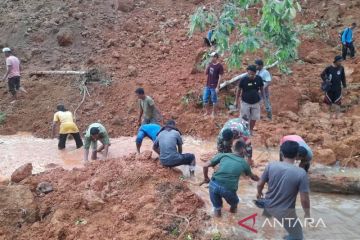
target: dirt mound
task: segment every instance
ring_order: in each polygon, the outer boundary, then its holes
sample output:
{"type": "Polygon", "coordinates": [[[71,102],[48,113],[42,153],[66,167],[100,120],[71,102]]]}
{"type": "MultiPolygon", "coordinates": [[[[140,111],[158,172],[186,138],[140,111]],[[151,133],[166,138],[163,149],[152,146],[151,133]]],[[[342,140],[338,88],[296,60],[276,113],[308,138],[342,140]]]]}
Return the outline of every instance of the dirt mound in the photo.
{"type": "MultiPolygon", "coordinates": [[[[48,137],[55,106],[60,102],[64,102],[68,109],[74,111],[82,99],[81,93],[75,77],[29,77],[30,72],[37,70],[86,70],[100,65],[113,79],[111,84],[92,83],[87,86],[90,94],[77,112],[77,122],[82,132],[90,123],[101,121],[107,128],[112,137],[134,135],[137,129],[138,105],[134,90],[138,87],[144,87],[147,94],[153,97],[158,107],[165,117],[175,119],[184,134],[207,138],[216,136],[224,122],[229,119],[225,103],[234,96],[234,87],[220,93],[219,100],[220,115],[214,119],[205,118],[197,104],[189,103],[188,96],[201,96],[205,81],[205,74],[194,65],[203,52],[202,41],[203,34],[196,34],[190,40],[187,35],[188,18],[199,2],[206,4],[211,1],[166,1],[162,0],[146,1],[68,1],[54,0],[50,5],[46,0],[32,1],[27,2],[19,1],[1,1],[0,6],[0,19],[3,26],[0,30],[0,46],[11,46],[24,64],[23,83],[29,93],[21,96],[19,101],[11,105],[5,85],[0,87],[3,96],[0,100],[0,111],[6,113],[6,121],[0,128],[0,134],[11,134],[17,131],[29,131],[40,137],[48,137]]],[[[346,14],[335,14],[336,24],[329,17],[333,9],[340,5],[334,0],[310,1],[304,3],[302,15],[298,19],[299,23],[306,24],[316,22],[318,27],[302,36],[299,51],[299,60],[291,65],[292,74],[284,75],[276,69],[270,69],[274,79],[271,88],[271,97],[274,115],[273,122],[258,121],[254,145],[277,146],[280,138],[286,134],[297,134],[303,136],[312,146],[327,149],[335,142],[354,135],[357,130],[351,125],[338,125],[328,120],[328,111],[323,103],[323,94],[320,89],[320,74],[325,67],[331,63],[334,56],[341,53],[337,33],[359,16],[359,5],[351,1],[341,5],[341,13],[345,9],[346,14]]],[[[348,92],[344,97],[342,110],[345,123],[354,122],[355,117],[360,116],[359,107],[359,72],[357,68],[359,61],[358,57],[344,62],[349,85],[348,92]]],[[[245,70],[233,71],[227,70],[223,78],[227,80],[245,70]]],[[[252,63],[258,56],[254,55],[244,57],[244,65],[252,63]]],[[[355,33],[355,43],[359,41],[360,34],[355,33]]],[[[355,162],[357,155],[353,155],[349,161],[355,162]]]]}
{"type": "MultiPolygon", "coordinates": [[[[41,182],[48,182],[53,185],[54,191],[42,196],[36,195],[35,199],[39,212],[40,221],[33,224],[29,223],[22,224],[21,228],[13,224],[0,225],[1,239],[174,239],[185,231],[195,239],[204,239],[202,231],[203,219],[207,218],[206,214],[199,211],[203,205],[202,200],[192,193],[174,170],[162,168],[157,161],[150,158],[149,154],[145,154],[137,159],[134,155],[120,159],[93,162],[82,169],[75,169],[71,171],[66,171],[60,168],[27,178],[24,182],[36,194],[36,186],[41,182]],[[186,220],[190,220],[189,227],[186,220]]],[[[2,206],[3,210],[8,206],[2,206]]]]}

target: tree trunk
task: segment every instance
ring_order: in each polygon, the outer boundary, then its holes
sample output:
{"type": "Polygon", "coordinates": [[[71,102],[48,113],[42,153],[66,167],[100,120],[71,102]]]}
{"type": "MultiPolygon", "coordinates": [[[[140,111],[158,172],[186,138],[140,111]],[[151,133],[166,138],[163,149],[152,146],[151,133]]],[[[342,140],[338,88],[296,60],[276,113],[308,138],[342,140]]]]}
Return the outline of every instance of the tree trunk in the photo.
{"type": "Polygon", "coordinates": [[[353,194],[360,195],[360,178],[341,176],[336,176],[336,173],[332,174],[314,173],[310,173],[309,175],[310,187],[311,191],[318,192],[328,193],[349,194],[353,194]]]}

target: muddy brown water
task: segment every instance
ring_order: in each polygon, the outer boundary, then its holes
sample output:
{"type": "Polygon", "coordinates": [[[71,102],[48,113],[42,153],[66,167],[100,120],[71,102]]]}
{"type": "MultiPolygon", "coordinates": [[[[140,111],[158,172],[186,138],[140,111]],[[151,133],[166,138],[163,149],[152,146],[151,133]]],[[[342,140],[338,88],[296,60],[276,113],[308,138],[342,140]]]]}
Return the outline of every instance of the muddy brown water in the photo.
{"type": "MultiPolygon", "coordinates": [[[[83,153],[82,149],[76,149],[74,140],[68,140],[66,151],[57,151],[57,139],[42,139],[36,138],[26,133],[21,133],[13,136],[0,136],[0,180],[8,178],[15,169],[26,163],[31,162],[34,168],[33,173],[38,173],[57,166],[67,169],[83,166],[82,161],[83,153]]],[[[299,198],[297,202],[297,212],[304,227],[304,235],[306,239],[360,239],[360,214],[360,198],[356,196],[316,193],[310,193],[311,203],[312,224],[305,224],[299,198]]],[[[209,234],[215,236],[219,233],[228,239],[280,239],[286,234],[279,222],[267,221],[262,215],[262,210],[255,207],[253,201],[256,195],[256,183],[246,178],[241,178],[238,193],[240,200],[238,213],[234,214],[228,213],[229,206],[224,202],[223,217],[218,219],[212,218],[206,230],[209,234]],[[241,220],[256,214],[255,223],[252,218],[243,223],[253,230],[247,229],[237,223],[241,220]]],[[[204,162],[198,161],[195,179],[185,179],[192,190],[204,200],[206,206],[202,210],[212,215],[212,209],[207,186],[197,186],[203,178],[201,166],[204,162]]],[[[120,157],[136,151],[135,142],[135,137],[122,137],[115,139],[111,139],[111,145],[109,154],[110,158],[120,157]]],[[[190,137],[184,137],[184,152],[195,153],[198,160],[204,154],[215,152],[215,143],[201,140],[190,137]]],[[[254,149],[254,156],[255,162],[261,160],[277,160],[278,150],[254,149]]],[[[349,170],[343,170],[338,172],[343,175],[347,174],[360,176],[359,171],[349,170]]],[[[144,140],[142,150],[151,150],[152,144],[150,140],[144,140]]],[[[263,172],[264,166],[260,166],[252,170],[259,175],[263,172]]],[[[188,171],[187,167],[180,167],[186,177],[188,171]]],[[[337,171],[329,168],[328,171],[337,171]]]]}

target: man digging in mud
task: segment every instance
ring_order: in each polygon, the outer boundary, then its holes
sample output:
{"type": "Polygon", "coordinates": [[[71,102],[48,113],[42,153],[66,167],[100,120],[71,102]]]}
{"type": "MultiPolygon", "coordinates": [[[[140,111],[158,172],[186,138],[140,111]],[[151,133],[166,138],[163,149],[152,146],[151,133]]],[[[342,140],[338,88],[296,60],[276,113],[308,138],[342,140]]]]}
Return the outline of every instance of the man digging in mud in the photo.
{"type": "Polygon", "coordinates": [[[166,124],[160,131],[155,141],[153,146],[153,150],[159,154],[160,161],[163,166],[168,167],[174,167],[182,165],[189,165],[190,176],[192,177],[194,176],[196,163],[195,156],[194,154],[188,153],[182,154],[182,147],[183,143],[180,131],[176,128],[176,124],[174,120],[169,120],[166,124]]]}
{"type": "Polygon", "coordinates": [[[237,89],[235,103],[236,109],[239,105],[239,99],[241,95],[240,117],[247,116],[250,121],[250,134],[253,135],[253,133],[256,121],[260,119],[260,104],[261,98],[259,94],[259,89],[263,98],[264,96],[264,91],[263,87],[264,85],[263,80],[260,76],[256,75],[257,69],[255,65],[251,65],[247,67],[247,75],[240,79],[239,85],[237,89]]]}
{"type": "MultiPolygon", "coordinates": [[[[304,139],[297,135],[287,135],[282,138],[280,142],[280,147],[284,142],[289,141],[293,141],[298,143],[299,145],[298,153],[297,157],[300,161],[299,167],[303,168],[306,172],[308,172],[313,157],[313,153],[311,149],[305,141],[304,139]]],[[[280,154],[280,161],[283,161],[282,156],[282,154],[280,154]]]]}
{"type": "Polygon", "coordinates": [[[161,115],[159,111],[157,109],[154,101],[150,96],[146,96],[143,88],[139,88],[134,92],[136,93],[139,100],[139,108],[140,112],[138,121],[138,125],[140,126],[144,124],[155,123],[153,124],[158,124],[158,119],[159,115],[161,115]],[[142,121],[142,119],[143,115],[144,117],[142,121]]]}
{"type": "Polygon", "coordinates": [[[249,165],[251,166],[253,165],[252,158],[252,147],[250,137],[250,132],[248,126],[248,122],[246,121],[246,116],[244,116],[245,119],[239,118],[231,119],[225,123],[219,134],[217,138],[217,149],[219,153],[232,153],[232,149],[234,140],[243,140],[246,144],[246,157],[249,165]]]}
{"type": "Polygon", "coordinates": [[[90,146],[91,146],[92,150],[91,160],[96,160],[97,158],[97,154],[98,152],[102,152],[104,149],[104,156],[106,160],[108,156],[108,152],[110,144],[108,133],[103,125],[99,123],[92,123],[88,128],[85,135],[84,156],[84,161],[88,163],[88,158],[90,146]],[[102,144],[102,145],[98,150],[97,147],[97,143],[98,139],[102,144]]]}
{"type": "Polygon", "coordinates": [[[68,134],[72,135],[76,143],[76,148],[80,148],[84,145],[83,144],[77,125],[74,122],[73,116],[71,112],[65,109],[64,105],[61,104],[57,106],[57,111],[54,115],[52,127],[52,138],[54,138],[55,134],[55,128],[58,123],[60,123],[58,149],[61,150],[65,148],[67,138],[68,134]]]}
{"type": "Polygon", "coordinates": [[[140,153],[140,151],[142,144],[143,139],[146,137],[150,138],[154,143],[161,128],[161,126],[157,124],[145,124],[140,127],[137,134],[136,142],[137,152],[140,153]]]}
{"type": "Polygon", "coordinates": [[[3,52],[6,58],[6,66],[7,70],[3,78],[4,81],[8,80],[8,85],[10,93],[12,94],[13,100],[11,103],[14,103],[17,99],[17,91],[22,91],[26,93],[26,90],[22,87],[20,85],[20,73],[21,69],[20,60],[12,54],[12,52],[10,48],[3,48],[3,52]]]}
{"type": "Polygon", "coordinates": [[[200,185],[205,183],[209,183],[209,189],[210,199],[213,205],[214,209],[214,215],[217,217],[221,217],[221,210],[223,205],[222,199],[224,198],[230,206],[230,213],[236,213],[239,200],[237,193],[240,177],[242,175],[249,176],[252,180],[256,181],[260,180],[258,176],[253,174],[249,165],[244,159],[246,152],[246,143],[240,140],[235,143],[234,149],[234,153],[220,153],[214,156],[212,160],[207,162],[203,168],[204,177],[204,181],[200,185]],[[210,180],[208,176],[208,168],[216,166],[219,165],[219,169],[215,172],[210,180]]]}
{"type": "Polygon", "coordinates": [[[329,107],[330,115],[330,119],[334,118],[333,117],[333,112],[335,109],[335,118],[337,119],[339,117],[342,95],[342,87],[346,89],[346,80],[344,68],[342,65],[343,58],[340,56],[336,56],[333,61],[333,65],[328,66],[321,74],[321,77],[324,85],[323,90],[325,93],[324,103],[330,106],[329,107]]]}

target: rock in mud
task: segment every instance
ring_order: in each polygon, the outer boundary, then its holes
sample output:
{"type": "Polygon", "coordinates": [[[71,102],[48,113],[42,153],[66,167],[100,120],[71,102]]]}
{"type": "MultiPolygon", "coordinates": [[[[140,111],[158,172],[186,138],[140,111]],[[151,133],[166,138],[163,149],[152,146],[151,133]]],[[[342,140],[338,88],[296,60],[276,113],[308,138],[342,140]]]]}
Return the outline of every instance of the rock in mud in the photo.
{"type": "Polygon", "coordinates": [[[19,185],[12,186],[0,186],[0,221],[1,225],[6,226],[13,227],[20,226],[24,223],[35,223],[38,219],[38,209],[34,199],[33,195],[30,190],[27,186],[19,185]]]}
{"type": "Polygon", "coordinates": [[[299,120],[299,116],[295,113],[291,111],[282,111],[284,112],[280,112],[279,115],[281,117],[287,118],[288,119],[294,122],[298,122],[299,120]]]}
{"type": "Polygon", "coordinates": [[[69,29],[63,28],[65,29],[60,29],[59,33],[57,35],[57,39],[59,46],[63,46],[63,47],[72,45],[74,40],[74,37],[72,31],[69,29]]]}
{"type": "Polygon", "coordinates": [[[47,194],[53,191],[53,186],[48,182],[42,182],[40,183],[39,183],[36,189],[37,192],[41,194],[47,194]]]}
{"type": "Polygon", "coordinates": [[[128,76],[131,77],[137,77],[138,75],[138,73],[137,68],[131,65],[129,66],[128,67],[128,76]]]}
{"type": "Polygon", "coordinates": [[[126,12],[132,12],[130,11],[134,10],[135,6],[134,0],[116,0],[115,5],[115,9],[116,9],[119,11],[128,13],[126,12]]]}
{"type": "Polygon", "coordinates": [[[315,51],[311,51],[308,55],[304,57],[303,61],[309,63],[313,64],[322,63],[324,62],[324,58],[323,57],[317,50],[313,50],[315,51]]]}
{"type": "Polygon", "coordinates": [[[318,115],[319,112],[320,114],[320,107],[319,103],[311,102],[307,102],[302,106],[300,112],[298,113],[302,116],[307,117],[313,117],[318,115]]]}
{"type": "Polygon", "coordinates": [[[146,161],[151,159],[152,155],[152,151],[146,150],[148,151],[145,151],[141,153],[136,156],[136,160],[141,161],[146,161]]]}
{"type": "Polygon", "coordinates": [[[26,163],[28,164],[23,165],[14,171],[11,176],[11,181],[17,183],[21,182],[23,180],[28,177],[32,175],[32,171],[33,167],[31,163],[26,163]]]}
{"type": "Polygon", "coordinates": [[[332,165],[336,163],[336,156],[333,150],[329,149],[319,149],[314,151],[314,158],[315,162],[320,163],[326,165],[332,165]]]}
{"type": "Polygon", "coordinates": [[[90,191],[86,191],[83,196],[83,202],[85,206],[86,209],[92,211],[98,211],[102,210],[103,207],[105,202],[103,200],[100,196],[100,193],[94,192],[96,191],[88,190],[90,191]]]}

